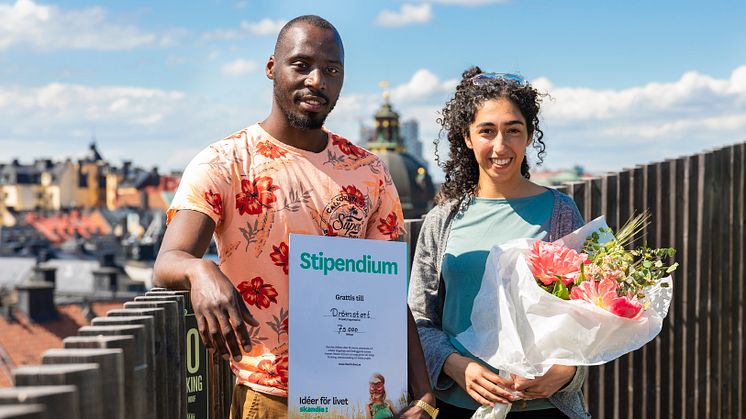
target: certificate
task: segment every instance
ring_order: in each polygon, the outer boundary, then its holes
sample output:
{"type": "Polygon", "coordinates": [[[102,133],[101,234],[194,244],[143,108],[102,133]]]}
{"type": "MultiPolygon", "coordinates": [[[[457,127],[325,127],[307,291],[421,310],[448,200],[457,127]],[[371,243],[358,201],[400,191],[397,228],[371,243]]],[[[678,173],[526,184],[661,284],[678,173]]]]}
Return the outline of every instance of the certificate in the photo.
{"type": "Polygon", "coordinates": [[[290,234],[289,251],[289,418],[366,418],[369,411],[374,418],[391,417],[407,405],[406,289],[408,264],[406,243],[398,242],[290,234]]]}

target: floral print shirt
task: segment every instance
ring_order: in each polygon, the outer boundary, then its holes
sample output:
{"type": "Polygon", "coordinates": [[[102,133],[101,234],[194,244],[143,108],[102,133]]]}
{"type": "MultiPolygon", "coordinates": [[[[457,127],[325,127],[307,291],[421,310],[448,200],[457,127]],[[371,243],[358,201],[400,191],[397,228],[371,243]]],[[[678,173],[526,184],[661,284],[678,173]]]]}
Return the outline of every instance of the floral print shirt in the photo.
{"type": "Polygon", "coordinates": [[[186,209],[200,212],[212,218],[216,224],[215,239],[220,259],[220,268],[240,292],[245,303],[261,326],[250,328],[252,350],[238,362],[230,361],[238,383],[246,385],[260,392],[287,397],[288,358],[288,235],[292,233],[390,240],[394,240],[404,233],[402,212],[397,192],[387,168],[379,158],[342,137],[327,131],[329,142],[323,151],[315,153],[287,145],[269,135],[259,124],[255,124],[211,145],[198,154],[185,169],[180,185],[168,212],[169,222],[177,211],[186,209]]]}

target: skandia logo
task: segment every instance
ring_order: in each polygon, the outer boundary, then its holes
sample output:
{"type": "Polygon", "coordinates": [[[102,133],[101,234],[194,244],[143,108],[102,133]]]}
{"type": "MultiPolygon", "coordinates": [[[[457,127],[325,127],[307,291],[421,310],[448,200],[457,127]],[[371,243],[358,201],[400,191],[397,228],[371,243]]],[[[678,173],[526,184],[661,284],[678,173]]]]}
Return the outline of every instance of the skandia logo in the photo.
{"type": "Polygon", "coordinates": [[[360,259],[327,257],[322,251],[315,254],[305,252],[300,255],[301,262],[300,268],[306,270],[311,269],[319,271],[323,270],[324,275],[328,275],[330,271],[367,273],[385,275],[398,275],[398,262],[375,260],[369,255],[363,255],[360,259]]]}

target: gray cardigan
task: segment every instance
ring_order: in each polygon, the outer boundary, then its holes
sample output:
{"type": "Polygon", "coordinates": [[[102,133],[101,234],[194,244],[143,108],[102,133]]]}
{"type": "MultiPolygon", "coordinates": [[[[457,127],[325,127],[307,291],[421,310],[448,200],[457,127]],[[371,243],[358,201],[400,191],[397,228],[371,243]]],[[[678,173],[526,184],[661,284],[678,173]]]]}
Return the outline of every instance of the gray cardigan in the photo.
{"type": "MultiPolygon", "coordinates": [[[[445,390],[456,383],[445,374],[441,374],[445,360],[452,353],[457,352],[441,327],[441,319],[445,296],[441,271],[442,262],[454,214],[452,202],[436,206],[426,215],[418,238],[411,272],[408,299],[408,303],[416,322],[425,357],[431,383],[436,390],[445,390]]],[[[551,188],[554,194],[554,205],[550,220],[550,229],[547,240],[553,241],[573,231],[583,225],[583,220],[571,198],[551,188]]],[[[548,399],[556,407],[571,418],[586,418],[590,417],[584,405],[581,389],[587,372],[587,367],[578,367],[575,375],[571,382],[548,399]]]]}

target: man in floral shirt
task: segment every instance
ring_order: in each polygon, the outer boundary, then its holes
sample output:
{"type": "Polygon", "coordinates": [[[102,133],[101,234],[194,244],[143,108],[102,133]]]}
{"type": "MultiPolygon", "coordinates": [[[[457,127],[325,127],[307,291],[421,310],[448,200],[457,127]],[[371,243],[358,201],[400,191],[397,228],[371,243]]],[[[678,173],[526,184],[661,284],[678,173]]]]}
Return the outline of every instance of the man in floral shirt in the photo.
{"type": "MultiPolygon", "coordinates": [[[[155,267],[155,283],[160,286],[191,289],[192,303],[203,342],[229,358],[238,383],[234,394],[231,417],[287,417],[288,339],[288,235],[293,233],[389,240],[396,240],[403,232],[403,216],[397,193],[386,166],[374,155],[322,127],[323,122],[336,103],[344,79],[343,46],[338,33],[330,23],[318,16],[302,16],[289,22],[280,32],[275,49],[266,66],[266,76],[274,82],[274,98],[271,113],[266,119],[210,145],[196,156],[187,167],[168,213],[169,225],[155,267]],[[214,232],[220,258],[220,265],[201,259],[214,232]]],[[[416,329],[411,326],[408,336],[410,359],[410,383],[414,394],[433,404],[416,329]]],[[[428,417],[416,406],[404,414],[412,417],[428,417]]]]}

